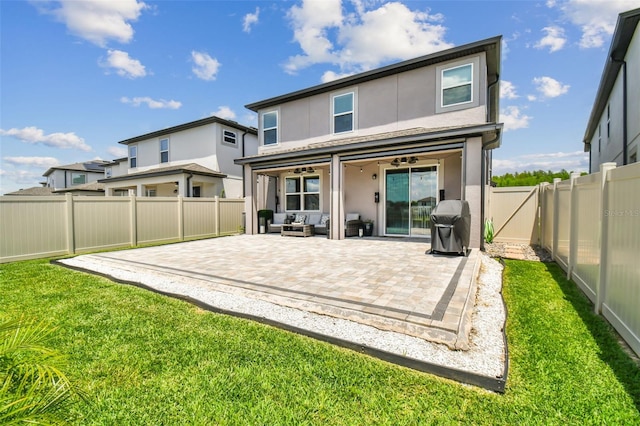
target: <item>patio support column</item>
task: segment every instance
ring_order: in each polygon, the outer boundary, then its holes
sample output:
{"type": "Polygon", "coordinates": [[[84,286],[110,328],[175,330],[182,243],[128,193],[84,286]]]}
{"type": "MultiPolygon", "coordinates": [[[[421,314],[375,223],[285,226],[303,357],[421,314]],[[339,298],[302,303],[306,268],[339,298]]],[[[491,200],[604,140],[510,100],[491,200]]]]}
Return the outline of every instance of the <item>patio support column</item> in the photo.
{"type": "Polygon", "coordinates": [[[344,239],[344,234],[343,227],[341,226],[344,220],[343,215],[342,201],[343,197],[342,180],[343,180],[342,165],[338,155],[334,154],[332,157],[330,167],[330,217],[331,239],[344,239]]]}
{"type": "Polygon", "coordinates": [[[256,179],[250,165],[245,164],[243,168],[245,196],[245,234],[252,234],[256,233],[257,217],[257,211],[255,207],[255,199],[256,179]]]}
{"type": "Polygon", "coordinates": [[[481,137],[473,137],[466,140],[465,157],[463,163],[463,172],[464,186],[463,197],[469,204],[471,216],[470,237],[469,248],[480,248],[482,237],[482,202],[482,170],[483,154],[481,137]]]}

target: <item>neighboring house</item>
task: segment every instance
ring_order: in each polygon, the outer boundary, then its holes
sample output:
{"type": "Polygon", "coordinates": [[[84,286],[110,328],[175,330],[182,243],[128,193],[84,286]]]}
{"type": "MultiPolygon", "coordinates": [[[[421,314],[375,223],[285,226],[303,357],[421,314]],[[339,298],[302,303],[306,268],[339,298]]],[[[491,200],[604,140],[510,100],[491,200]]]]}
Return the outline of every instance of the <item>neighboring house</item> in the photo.
{"type": "Polygon", "coordinates": [[[614,162],[619,166],[638,162],[638,147],[640,143],[640,30],[638,24],[640,17],[640,8],[619,15],[596,97],[583,140],[585,152],[590,152],[590,172],[597,172],[601,163],[614,162]]]}
{"type": "Polygon", "coordinates": [[[104,177],[98,181],[104,184],[106,195],[169,196],[204,197],[225,196],[229,198],[239,198],[243,196],[242,167],[234,164],[234,159],[257,153],[257,129],[219,118],[214,116],[131,138],[118,142],[127,146],[129,155],[126,159],[118,159],[108,165],[104,177]]]}
{"type": "Polygon", "coordinates": [[[77,188],[78,186],[96,182],[104,177],[104,167],[110,162],[99,160],[95,160],[86,162],[77,163],[49,168],[43,175],[46,179],[44,186],[51,188],[53,192],[69,189],[77,188]]]}
{"type": "Polygon", "coordinates": [[[359,74],[247,105],[259,118],[259,153],[235,161],[244,166],[248,234],[258,232],[257,210],[266,208],[289,213],[301,212],[330,213],[331,239],[343,239],[347,213],[359,213],[361,218],[373,220],[376,234],[386,236],[421,237],[430,236],[429,216],[432,208],[442,199],[463,199],[469,202],[471,210],[471,247],[481,247],[484,209],[484,191],[490,180],[491,150],[499,146],[503,125],[498,122],[501,37],[498,36],[359,74]]]}
{"type": "Polygon", "coordinates": [[[10,196],[49,196],[53,195],[53,189],[45,186],[41,186],[39,187],[33,187],[22,189],[8,193],[3,195],[10,196]]]}

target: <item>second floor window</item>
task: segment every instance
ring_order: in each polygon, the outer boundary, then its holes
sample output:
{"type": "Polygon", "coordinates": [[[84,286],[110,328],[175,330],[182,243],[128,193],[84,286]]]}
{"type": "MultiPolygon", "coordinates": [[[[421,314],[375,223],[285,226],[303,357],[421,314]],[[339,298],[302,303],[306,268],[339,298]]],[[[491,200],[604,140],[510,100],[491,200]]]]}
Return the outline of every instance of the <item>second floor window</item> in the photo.
{"type": "Polygon", "coordinates": [[[163,163],[168,163],[169,161],[169,140],[170,139],[166,138],[160,140],[160,162],[163,163]]]}
{"type": "Polygon", "coordinates": [[[276,144],[278,141],[278,115],[276,111],[273,111],[262,114],[263,144],[268,145],[276,144]]]}
{"type": "Polygon", "coordinates": [[[86,178],[86,174],[82,173],[72,173],[72,185],[78,185],[87,183],[86,178]]]}
{"type": "Polygon", "coordinates": [[[130,146],[129,149],[129,156],[130,168],[136,168],[137,166],[137,146],[130,146]]]}
{"type": "Polygon", "coordinates": [[[333,121],[334,133],[339,133],[348,132],[354,130],[354,93],[348,93],[343,95],[333,96],[333,121]]]}
{"type": "Polygon", "coordinates": [[[460,66],[443,70],[442,73],[442,107],[450,106],[470,102],[472,101],[473,64],[467,64],[460,66]]]}
{"type": "Polygon", "coordinates": [[[236,145],[237,138],[236,133],[228,130],[223,130],[223,141],[228,144],[236,145]]]}

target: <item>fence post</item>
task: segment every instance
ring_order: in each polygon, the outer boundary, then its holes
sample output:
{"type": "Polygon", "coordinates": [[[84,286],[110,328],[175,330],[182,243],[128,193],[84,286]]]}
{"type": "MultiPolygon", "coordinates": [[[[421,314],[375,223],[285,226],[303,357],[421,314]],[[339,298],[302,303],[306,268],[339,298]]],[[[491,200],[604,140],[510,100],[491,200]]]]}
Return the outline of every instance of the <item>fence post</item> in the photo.
{"type": "Polygon", "coordinates": [[[220,236],[220,215],[221,217],[220,210],[220,201],[219,196],[215,196],[214,199],[214,204],[215,226],[215,234],[216,236],[220,236]]]}
{"type": "Polygon", "coordinates": [[[608,198],[608,187],[607,180],[609,170],[616,169],[616,163],[611,162],[600,164],[601,181],[600,196],[601,200],[600,223],[600,256],[598,281],[596,287],[596,297],[594,305],[594,309],[595,313],[600,314],[602,310],[602,306],[605,300],[607,283],[608,261],[608,198]]]}
{"type": "Polygon", "coordinates": [[[559,196],[557,186],[561,179],[559,178],[554,178],[553,183],[553,220],[552,243],[552,257],[555,262],[558,248],[558,227],[559,205],[559,196]]]}
{"type": "Polygon", "coordinates": [[[178,237],[179,241],[184,241],[184,199],[182,195],[177,196],[178,220],[178,237]]]}
{"type": "Polygon", "coordinates": [[[569,241],[569,252],[567,270],[567,279],[571,280],[573,270],[577,261],[578,240],[577,236],[578,232],[578,190],[575,185],[577,179],[581,174],[577,172],[572,172],[570,176],[570,212],[569,241]]]}
{"type": "Polygon", "coordinates": [[[131,246],[133,247],[137,246],[137,199],[135,195],[131,194],[129,197],[130,203],[130,234],[131,246]]]}
{"type": "Polygon", "coordinates": [[[74,212],[74,201],[73,196],[69,191],[65,195],[66,210],[67,226],[67,254],[75,254],[75,245],[74,212]]]}
{"type": "Polygon", "coordinates": [[[544,182],[538,185],[538,197],[539,195],[538,203],[539,237],[539,243],[542,248],[544,248],[546,244],[545,236],[546,234],[546,227],[547,219],[545,215],[546,209],[546,195],[547,187],[549,186],[549,182],[544,182]]]}

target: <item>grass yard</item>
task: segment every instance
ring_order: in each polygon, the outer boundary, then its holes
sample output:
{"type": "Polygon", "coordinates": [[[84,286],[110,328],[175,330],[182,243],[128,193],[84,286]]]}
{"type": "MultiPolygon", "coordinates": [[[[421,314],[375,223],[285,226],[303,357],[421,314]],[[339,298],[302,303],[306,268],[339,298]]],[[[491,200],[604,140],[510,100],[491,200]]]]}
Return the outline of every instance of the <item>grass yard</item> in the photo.
{"type": "Polygon", "coordinates": [[[0,319],[25,317],[51,320],[59,329],[49,344],[69,356],[68,374],[90,395],[91,405],[77,403],[70,414],[71,424],[94,425],[168,425],[181,424],[256,425],[320,424],[343,425],[378,424],[384,425],[471,424],[640,424],[640,369],[620,348],[609,326],[593,313],[589,302],[555,264],[514,261],[506,261],[504,295],[509,312],[507,331],[510,355],[510,371],[504,396],[379,361],[357,353],[249,321],[207,312],[186,303],[37,260],[0,265],[0,319]]]}

